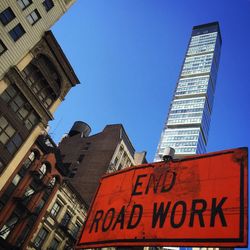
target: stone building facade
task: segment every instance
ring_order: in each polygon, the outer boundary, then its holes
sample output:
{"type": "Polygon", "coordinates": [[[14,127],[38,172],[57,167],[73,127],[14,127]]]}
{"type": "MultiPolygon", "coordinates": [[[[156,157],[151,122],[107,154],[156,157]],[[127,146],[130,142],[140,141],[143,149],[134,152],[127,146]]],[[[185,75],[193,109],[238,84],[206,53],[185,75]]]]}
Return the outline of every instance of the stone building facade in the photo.
{"type": "Polygon", "coordinates": [[[63,100],[68,91],[79,82],[72,68],[56,40],[52,33],[48,31],[34,48],[31,49],[28,59],[26,57],[18,64],[10,68],[1,81],[0,102],[0,187],[0,191],[16,169],[16,168],[34,143],[36,139],[46,128],[48,121],[53,119],[53,114],[56,109],[63,100]]]}

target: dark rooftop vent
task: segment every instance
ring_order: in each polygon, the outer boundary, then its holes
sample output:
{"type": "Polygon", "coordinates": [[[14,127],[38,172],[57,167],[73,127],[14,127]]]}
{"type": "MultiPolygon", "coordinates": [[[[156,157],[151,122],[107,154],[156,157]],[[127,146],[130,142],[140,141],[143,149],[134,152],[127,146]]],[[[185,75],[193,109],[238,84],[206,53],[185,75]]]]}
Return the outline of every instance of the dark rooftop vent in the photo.
{"type": "Polygon", "coordinates": [[[69,132],[69,134],[68,134],[70,137],[75,135],[80,134],[84,137],[88,137],[91,131],[91,130],[90,126],[86,123],[81,121],[76,121],[69,132]]]}

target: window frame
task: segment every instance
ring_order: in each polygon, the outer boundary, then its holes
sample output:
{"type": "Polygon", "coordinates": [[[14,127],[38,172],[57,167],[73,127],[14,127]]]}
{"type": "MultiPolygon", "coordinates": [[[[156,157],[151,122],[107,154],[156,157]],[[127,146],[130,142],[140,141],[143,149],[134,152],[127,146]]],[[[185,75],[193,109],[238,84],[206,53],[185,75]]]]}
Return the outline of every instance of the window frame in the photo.
{"type": "Polygon", "coordinates": [[[11,21],[15,19],[16,16],[15,15],[13,11],[9,6],[8,8],[7,8],[0,13],[0,22],[1,22],[3,26],[5,26],[11,22],[11,21]]]}
{"type": "Polygon", "coordinates": [[[54,6],[54,2],[51,0],[44,0],[42,4],[43,4],[44,8],[46,11],[47,12],[49,12],[54,6]]]}
{"type": "Polygon", "coordinates": [[[16,132],[15,128],[13,128],[13,127],[5,116],[1,115],[0,118],[0,143],[5,146],[10,140],[14,135],[16,132]],[[11,130],[13,131],[10,131],[11,130]]]}
{"type": "Polygon", "coordinates": [[[50,250],[54,250],[58,249],[59,246],[61,242],[56,238],[53,238],[51,241],[51,242],[48,249],[50,250]]]}
{"type": "Polygon", "coordinates": [[[17,0],[17,3],[21,9],[22,10],[24,10],[30,6],[33,2],[32,0],[21,0],[17,0]],[[27,1],[28,3],[25,2],[27,1]],[[24,6],[21,6],[22,5],[24,6]]]}
{"type": "Polygon", "coordinates": [[[20,137],[20,133],[16,132],[12,138],[10,139],[6,145],[6,147],[9,153],[12,155],[18,150],[21,145],[23,141],[21,135],[20,137]]]}
{"type": "Polygon", "coordinates": [[[66,211],[61,221],[61,223],[64,227],[68,227],[71,222],[73,216],[72,215],[69,211],[70,210],[66,210],[66,211]]]}
{"type": "Polygon", "coordinates": [[[36,221],[36,217],[33,215],[31,215],[28,220],[28,222],[27,222],[25,227],[22,231],[17,240],[16,246],[20,247],[19,248],[23,246],[23,244],[27,238],[27,237],[29,233],[33,227],[36,221]]]}
{"type": "Polygon", "coordinates": [[[17,41],[26,33],[23,27],[19,22],[18,24],[9,31],[9,34],[13,41],[15,42],[17,41]]]}
{"type": "Polygon", "coordinates": [[[38,233],[35,239],[34,240],[33,245],[34,243],[34,246],[41,248],[47,237],[49,233],[49,230],[48,230],[43,227],[42,226],[38,233]]]}
{"type": "Polygon", "coordinates": [[[12,85],[9,85],[0,96],[1,99],[10,106],[10,107],[17,116],[20,121],[22,121],[27,130],[31,131],[39,122],[39,117],[35,110],[32,107],[28,101],[19,90],[12,85]],[[21,113],[25,111],[25,112],[27,114],[21,113]]]}
{"type": "Polygon", "coordinates": [[[50,211],[50,213],[51,217],[56,218],[59,214],[62,207],[62,204],[60,202],[56,201],[55,202],[52,207],[50,211]],[[57,206],[55,209],[54,207],[57,205],[57,206]]]}
{"type": "Polygon", "coordinates": [[[37,214],[41,214],[40,213],[44,207],[46,203],[46,200],[43,196],[39,201],[35,209],[35,213],[37,214]]]}
{"type": "Polygon", "coordinates": [[[1,199],[1,200],[5,205],[7,202],[11,197],[22,180],[23,178],[24,177],[19,174],[21,173],[17,173],[13,178],[11,182],[8,186],[4,191],[2,194],[1,199]]]}
{"type": "Polygon", "coordinates": [[[74,237],[77,238],[78,235],[81,230],[81,228],[84,226],[82,224],[77,221],[74,226],[74,227],[72,231],[74,237]]]}
{"type": "Polygon", "coordinates": [[[43,179],[46,174],[48,170],[48,167],[46,163],[44,161],[41,166],[40,166],[38,171],[39,173],[39,179],[43,179]]]}
{"type": "Polygon", "coordinates": [[[0,139],[3,134],[7,137],[7,140],[5,142],[1,141],[0,143],[8,150],[8,152],[12,155],[17,151],[21,144],[22,144],[23,140],[19,133],[12,125],[5,116],[1,115],[0,117],[0,121],[2,117],[7,123],[8,124],[3,126],[5,127],[1,127],[1,123],[0,126],[0,139]],[[7,133],[8,128],[10,128],[14,130],[14,132],[10,135],[8,131],[7,133]]]}
{"type": "Polygon", "coordinates": [[[22,166],[26,169],[28,169],[37,158],[36,154],[34,150],[31,150],[27,158],[23,161],[22,166]]]}
{"type": "Polygon", "coordinates": [[[31,184],[29,185],[28,185],[24,191],[23,195],[22,196],[22,202],[26,207],[30,201],[36,193],[36,191],[35,187],[31,184]]]}
{"type": "Polygon", "coordinates": [[[30,185],[28,185],[25,190],[23,194],[23,199],[30,199],[33,195],[34,193],[35,195],[35,191],[34,187],[33,187],[30,185]]]}
{"type": "Polygon", "coordinates": [[[0,38],[0,56],[7,51],[7,47],[6,46],[0,38]]]}
{"type": "Polygon", "coordinates": [[[48,186],[52,189],[53,189],[57,181],[55,176],[53,176],[49,181],[49,182],[48,186]]]}
{"type": "Polygon", "coordinates": [[[30,67],[34,65],[29,65],[23,69],[22,72],[23,76],[26,80],[28,84],[28,86],[31,90],[34,93],[45,108],[49,109],[56,100],[58,98],[56,94],[53,91],[46,79],[45,80],[43,76],[40,71],[38,76],[37,74],[38,68],[32,68],[30,67]],[[33,79],[33,77],[35,78],[36,76],[37,80],[33,79]]]}
{"type": "Polygon", "coordinates": [[[36,9],[33,10],[33,11],[29,13],[26,17],[26,19],[31,26],[32,24],[32,26],[36,24],[41,18],[41,16],[38,10],[36,9]]]}
{"type": "Polygon", "coordinates": [[[11,232],[17,224],[19,222],[20,218],[20,216],[14,211],[9,217],[4,224],[0,229],[0,232],[5,232],[3,231],[7,230],[4,234],[1,235],[2,240],[3,239],[7,239],[11,233],[11,232]],[[11,228],[9,230],[6,229],[11,228]],[[13,222],[14,220],[14,224],[13,222]]]}

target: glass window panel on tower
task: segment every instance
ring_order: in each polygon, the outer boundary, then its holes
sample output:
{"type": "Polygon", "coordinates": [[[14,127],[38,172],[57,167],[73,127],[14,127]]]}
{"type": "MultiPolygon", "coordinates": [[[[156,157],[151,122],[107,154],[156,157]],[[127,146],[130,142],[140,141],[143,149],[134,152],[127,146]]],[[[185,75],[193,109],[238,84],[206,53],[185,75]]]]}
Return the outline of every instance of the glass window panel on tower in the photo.
{"type": "Polygon", "coordinates": [[[196,26],[193,27],[192,34],[180,75],[176,88],[174,97],[170,107],[168,118],[162,133],[155,158],[156,162],[160,160],[165,147],[171,147],[175,148],[175,153],[177,157],[187,155],[205,153],[208,138],[208,134],[214,97],[219,60],[220,56],[221,40],[219,24],[216,22],[208,24],[196,26]]]}

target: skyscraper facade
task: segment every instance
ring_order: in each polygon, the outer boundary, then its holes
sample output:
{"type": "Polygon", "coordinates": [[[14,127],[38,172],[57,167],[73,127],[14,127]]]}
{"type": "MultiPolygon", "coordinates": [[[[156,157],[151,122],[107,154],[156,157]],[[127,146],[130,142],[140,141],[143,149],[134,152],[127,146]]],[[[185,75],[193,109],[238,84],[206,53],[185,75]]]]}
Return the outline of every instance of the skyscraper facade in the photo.
{"type": "Polygon", "coordinates": [[[222,41],[218,22],[214,22],[193,27],[191,38],[188,47],[179,77],[177,83],[174,95],[169,112],[160,140],[155,157],[155,161],[160,161],[165,147],[171,147],[175,149],[175,157],[181,157],[187,155],[198,154],[205,153],[207,144],[210,121],[214,97],[222,41]]]}

